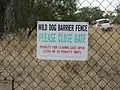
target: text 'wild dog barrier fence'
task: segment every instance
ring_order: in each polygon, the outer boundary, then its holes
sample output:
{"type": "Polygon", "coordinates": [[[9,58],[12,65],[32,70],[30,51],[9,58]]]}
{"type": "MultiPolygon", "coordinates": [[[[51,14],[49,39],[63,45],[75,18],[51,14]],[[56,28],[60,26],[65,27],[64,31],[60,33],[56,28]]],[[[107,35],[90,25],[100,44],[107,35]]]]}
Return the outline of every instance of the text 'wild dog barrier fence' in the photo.
{"type": "Polygon", "coordinates": [[[16,0],[10,0],[6,1],[2,0],[0,3],[0,33],[1,38],[0,43],[0,90],[40,90],[120,90],[120,22],[120,0],[78,0],[79,1],[71,0],[16,0]],[[54,20],[61,21],[70,21],[89,22],[89,37],[88,41],[89,45],[88,54],[88,61],[72,61],[56,60],[58,61],[50,60],[40,60],[36,58],[36,42],[37,44],[36,35],[36,23],[39,19],[39,21],[47,20],[54,21],[54,20]],[[108,30],[102,30],[100,25],[97,26],[97,22],[94,22],[99,19],[103,19],[107,19],[106,18],[110,20],[112,27],[112,29],[108,30]]]}

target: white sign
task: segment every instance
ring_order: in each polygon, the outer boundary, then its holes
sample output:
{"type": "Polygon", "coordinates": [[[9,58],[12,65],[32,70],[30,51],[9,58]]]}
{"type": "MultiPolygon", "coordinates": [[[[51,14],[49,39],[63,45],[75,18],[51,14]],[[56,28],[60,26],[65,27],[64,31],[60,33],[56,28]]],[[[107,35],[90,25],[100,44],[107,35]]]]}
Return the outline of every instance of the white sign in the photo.
{"type": "Polygon", "coordinates": [[[87,60],[88,54],[88,23],[86,22],[66,22],[44,21],[38,21],[37,24],[37,58],[41,59],[58,60],[83,60],[81,61],[87,60]]]}

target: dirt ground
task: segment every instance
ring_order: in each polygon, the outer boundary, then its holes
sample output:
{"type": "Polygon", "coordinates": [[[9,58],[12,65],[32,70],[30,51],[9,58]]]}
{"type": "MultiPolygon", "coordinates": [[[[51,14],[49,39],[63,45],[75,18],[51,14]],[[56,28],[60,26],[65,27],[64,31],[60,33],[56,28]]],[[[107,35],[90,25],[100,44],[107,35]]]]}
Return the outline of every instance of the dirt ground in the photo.
{"type": "Polygon", "coordinates": [[[11,80],[15,79],[14,84],[14,86],[15,90],[120,90],[120,29],[119,25],[114,25],[114,27],[112,31],[106,31],[108,32],[103,31],[98,28],[94,27],[90,27],[89,30],[89,50],[88,55],[89,53],[88,60],[86,61],[52,61],[40,60],[36,59],[36,35],[34,32],[33,35],[28,39],[23,39],[19,37],[11,35],[6,36],[0,43],[0,83],[2,83],[1,81],[5,78],[11,80]]]}

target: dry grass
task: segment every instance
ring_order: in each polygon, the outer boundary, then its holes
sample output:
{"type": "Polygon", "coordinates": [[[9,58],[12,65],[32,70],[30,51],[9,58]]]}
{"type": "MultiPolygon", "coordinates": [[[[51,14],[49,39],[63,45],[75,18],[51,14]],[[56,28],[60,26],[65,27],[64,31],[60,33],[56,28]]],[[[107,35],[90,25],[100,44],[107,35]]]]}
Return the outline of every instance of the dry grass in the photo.
{"type": "Polygon", "coordinates": [[[6,36],[6,38],[0,42],[0,72],[1,72],[0,77],[0,81],[4,78],[11,79],[14,77],[15,81],[15,90],[120,90],[120,82],[119,84],[120,78],[120,30],[118,26],[114,26],[116,27],[111,31],[105,32],[97,28],[89,28],[89,50],[88,55],[89,53],[88,61],[82,62],[84,61],[48,61],[40,60],[36,59],[36,39],[35,35],[33,35],[28,39],[21,39],[17,37],[17,36],[13,38],[13,36],[11,35],[6,36]]]}

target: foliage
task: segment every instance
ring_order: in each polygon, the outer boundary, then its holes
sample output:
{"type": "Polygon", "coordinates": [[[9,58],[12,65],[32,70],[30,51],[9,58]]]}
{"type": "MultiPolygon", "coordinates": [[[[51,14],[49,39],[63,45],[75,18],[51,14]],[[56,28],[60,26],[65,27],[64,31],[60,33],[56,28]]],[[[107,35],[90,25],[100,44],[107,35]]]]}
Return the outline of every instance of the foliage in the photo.
{"type": "Polygon", "coordinates": [[[120,4],[119,4],[116,9],[117,16],[116,17],[115,22],[116,24],[120,24],[120,4]]]}
{"type": "Polygon", "coordinates": [[[4,0],[0,1],[0,39],[4,31],[4,18],[5,8],[4,1],[2,1],[4,0]]]}
{"type": "MultiPolygon", "coordinates": [[[[103,11],[98,7],[85,7],[78,9],[77,6],[77,0],[6,0],[6,7],[4,12],[7,12],[5,13],[4,13],[6,18],[6,22],[7,20],[9,24],[5,24],[7,28],[7,26],[11,27],[13,27],[8,29],[12,29],[7,31],[14,32],[15,32],[19,30],[19,33],[21,30],[23,34],[23,32],[28,33],[28,37],[36,27],[36,23],[38,20],[41,21],[74,21],[85,21],[90,23],[96,20],[97,19],[103,18],[104,11],[103,11]],[[27,30],[29,27],[29,31],[27,32],[27,30]]],[[[5,21],[4,19],[4,21],[3,24],[5,21]]]]}
{"type": "Polygon", "coordinates": [[[73,20],[71,21],[75,20],[73,21],[77,20],[74,18],[74,12],[77,10],[75,0],[21,0],[21,2],[19,1],[20,2],[16,2],[15,9],[15,13],[16,19],[15,17],[18,26],[21,28],[24,28],[26,26],[30,27],[34,27],[34,26],[38,19],[39,20],[60,20],[69,21],[73,20]]]}
{"type": "Polygon", "coordinates": [[[13,12],[12,10],[14,16],[15,22],[15,27],[11,28],[15,30],[11,30],[13,31],[22,29],[27,30],[25,29],[29,28],[29,34],[31,34],[31,33],[36,27],[36,23],[38,20],[45,21],[51,21],[55,20],[64,21],[76,21],[77,19],[74,13],[75,13],[77,9],[76,6],[76,0],[12,0],[14,1],[13,8],[13,12]]]}
{"type": "Polygon", "coordinates": [[[103,11],[98,7],[82,7],[84,8],[80,8],[79,11],[78,15],[79,17],[80,22],[81,21],[85,21],[90,23],[95,20],[102,18],[103,18],[104,11],[103,11]]]}

